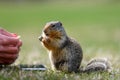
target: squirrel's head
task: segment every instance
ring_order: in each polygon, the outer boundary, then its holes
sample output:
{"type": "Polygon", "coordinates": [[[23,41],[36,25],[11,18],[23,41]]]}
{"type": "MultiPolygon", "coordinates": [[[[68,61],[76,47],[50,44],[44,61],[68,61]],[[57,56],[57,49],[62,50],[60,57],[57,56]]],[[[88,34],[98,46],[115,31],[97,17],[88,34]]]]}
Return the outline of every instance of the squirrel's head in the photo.
{"type": "Polygon", "coordinates": [[[42,41],[42,37],[48,37],[54,39],[60,39],[64,36],[66,36],[66,33],[63,27],[61,22],[57,21],[53,21],[46,23],[46,24],[44,28],[43,27],[42,36],[38,39],[41,41],[42,41]]]}
{"type": "Polygon", "coordinates": [[[43,29],[42,34],[39,38],[40,41],[45,45],[50,45],[51,43],[51,47],[54,43],[56,45],[63,42],[65,39],[67,35],[63,27],[61,22],[57,21],[53,21],[46,23],[46,24],[43,29]]]}

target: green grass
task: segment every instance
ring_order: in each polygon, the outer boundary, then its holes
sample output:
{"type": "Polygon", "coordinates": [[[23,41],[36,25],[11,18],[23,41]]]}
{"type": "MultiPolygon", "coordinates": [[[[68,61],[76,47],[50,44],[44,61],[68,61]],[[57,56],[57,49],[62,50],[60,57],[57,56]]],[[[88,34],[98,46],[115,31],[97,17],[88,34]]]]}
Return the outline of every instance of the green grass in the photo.
{"type": "Polygon", "coordinates": [[[59,80],[63,79],[68,80],[99,80],[119,80],[120,78],[119,72],[120,73],[119,69],[120,65],[119,63],[120,59],[119,55],[120,55],[120,24],[120,3],[118,2],[111,2],[109,1],[100,3],[96,1],[90,2],[69,1],[58,1],[60,2],[55,1],[57,2],[29,3],[0,3],[0,26],[8,30],[8,31],[16,33],[20,35],[23,42],[23,45],[20,52],[19,57],[15,63],[16,64],[25,64],[23,63],[30,64],[42,64],[46,65],[47,68],[50,68],[50,64],[48,56],[47,51],[43,48],[38,39],[38,37],[41,33],[43,27],[44,27],[45,23],[50,21],[57,20],[61,21],[63,24],[68,35],[75,38],[81,45],[83,49],[84,54],[84,58],[81,65],[85,65],[91,58],[96,57],[107,57],[111,62],[114,70],[112,75],[111,75],[107,73],[102,73],[80,74],[75,74],[73,73],[69,74],[61,72],[54,72],[50,70],[48,71],[43,72],[37,71],[22,71],[16,70],[18,71],[10,70],[2,70],[0,73],[0,79],[7,80],[14,80],[18,79],[23,80],[37,80],[41,79],[50,80],[59,80]]]}
{"type": "Polygon", "coordinates": [[[110,73],[102,72],[103,73],[99,72],[94,72],[89,74],[85,73],[70,73],[58,72],[54,72],[50,70],[44,72],[40,71],[24,71],[15,69],[9,70],[7,69],[3,70],[5,69],[1,70],[0,75],[0,79],[3,80],[65,80],[63,79],[68,80],[119,80],[120,78],[120,74],[115,72],[110,73]]]}

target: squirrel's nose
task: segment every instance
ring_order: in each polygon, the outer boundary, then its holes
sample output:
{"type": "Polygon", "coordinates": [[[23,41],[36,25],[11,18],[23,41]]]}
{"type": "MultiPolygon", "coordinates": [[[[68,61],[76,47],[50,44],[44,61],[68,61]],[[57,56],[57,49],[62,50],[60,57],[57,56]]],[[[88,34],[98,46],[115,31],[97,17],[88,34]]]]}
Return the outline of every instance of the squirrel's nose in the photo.
{"type": "Polygon", "coordinates": [[[42,41],[43,37],[41,36],[40,35],[39,40],[42,41]]]}

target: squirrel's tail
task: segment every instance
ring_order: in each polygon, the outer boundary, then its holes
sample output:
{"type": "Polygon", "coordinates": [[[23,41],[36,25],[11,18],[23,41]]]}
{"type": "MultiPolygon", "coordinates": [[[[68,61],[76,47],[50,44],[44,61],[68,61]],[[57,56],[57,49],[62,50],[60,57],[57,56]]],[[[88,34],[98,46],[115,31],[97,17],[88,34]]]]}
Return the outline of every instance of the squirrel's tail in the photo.
{"type": "Polygon", "coordinates": [[[105,58],[96,58],[98,59],[94,59],[90,60],[88,64],[84,67],[80,69],[80,72],[85,72],[89,73],[89,72],[102,71],[111,72],[112,70],[111,63],[105,58]]]}

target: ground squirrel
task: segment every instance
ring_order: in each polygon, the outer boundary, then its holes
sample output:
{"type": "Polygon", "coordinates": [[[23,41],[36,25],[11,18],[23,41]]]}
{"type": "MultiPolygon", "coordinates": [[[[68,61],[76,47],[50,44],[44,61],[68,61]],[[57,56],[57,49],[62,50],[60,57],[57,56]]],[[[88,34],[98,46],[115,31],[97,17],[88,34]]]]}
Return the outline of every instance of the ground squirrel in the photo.
{"type": "MultiPolygon", "coordinates": [[[[52,66],[52,69],[60,70],[61,71],[74,72],[78,72],[80,71],[79,67],[80,69],[81,62],[83,58],[83,52],[81,47],[79,43],[73,39],[71,38],[67,35],[65,30],[61,22],[57,21],[50,21],[52,22],[48,22],[43,29],[42,34],[39,38],[39,39],[44,47],[48,50],[49,54],[50,61],[52,66]]],[[[94,66],[94,63],[97,62],[93,60],[86,66],[87,67],[83,70],[86,71],[90,70],[90,68],[94,69],[98,68],[98,66],[94,66]]],[[[105,67],[105,68],[106,70],[107,68],[105,66],[106,66],[107,65],[103,63],[105,62],[102,62],[103,65],[106,65],[104,66],[100,66],[100,69],[105,67]]]]}

